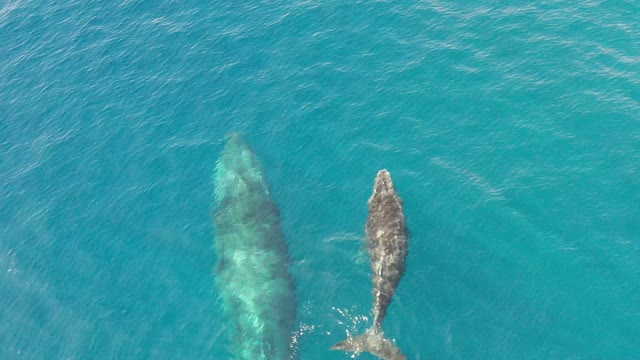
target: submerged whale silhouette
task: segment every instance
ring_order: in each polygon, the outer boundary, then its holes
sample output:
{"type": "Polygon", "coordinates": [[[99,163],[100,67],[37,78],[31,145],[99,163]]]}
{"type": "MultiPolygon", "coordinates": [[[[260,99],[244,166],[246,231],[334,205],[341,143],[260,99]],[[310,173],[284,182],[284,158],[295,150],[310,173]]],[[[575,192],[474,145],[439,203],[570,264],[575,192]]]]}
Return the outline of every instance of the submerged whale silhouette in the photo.
{"type": "Polygon", "coordinates": [[[262,166],[251,148],[236,134],[232,134],[229,139],[216,166],[214,178],[215,198],[214,224],[215,228],[214,248],[217,255],[215,279],[224,312],[230,323],[231,352],[237,360],[286,360],[296,358],[296,352],[292,344],[292,336],[296,313],[296,303],[294,282],[288,268],[290,261],[286,240],[281,229],[278,207],[272,199],[262,166]]]}
{"type": "Polygon", "coordinates": [[[397,287],[405,271],[408,251],[408,238],[409,234],[403,209],[403,202],[397,193],[389,172],[383,169],[378,172],[374,185],[373,193],[368,202],[369,206],[369,213],[366,228],[366,238],[368,250],[371,260],[374,302],[373,307],[373,313],[374,319],[372,327],[363,334],[335,344],[331,349],[355,352],[369,352],[385,360],[406,360],[406,357],[394,342],[383,336],[382,324],[397,287]]]}

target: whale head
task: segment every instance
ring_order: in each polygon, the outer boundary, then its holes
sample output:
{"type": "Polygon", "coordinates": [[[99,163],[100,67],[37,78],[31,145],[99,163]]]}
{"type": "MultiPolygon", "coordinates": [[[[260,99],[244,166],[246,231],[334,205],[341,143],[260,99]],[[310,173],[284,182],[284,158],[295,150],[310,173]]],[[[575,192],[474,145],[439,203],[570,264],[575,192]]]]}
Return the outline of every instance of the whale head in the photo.
{"type": "Polygon", "coordinates": [[[374,196],[378,194],[380,195],[387,194],[392,194],[396,193],[396,190],[390,174],[386,169],[381,169],[377,174],[374,185],[374,196]]]}

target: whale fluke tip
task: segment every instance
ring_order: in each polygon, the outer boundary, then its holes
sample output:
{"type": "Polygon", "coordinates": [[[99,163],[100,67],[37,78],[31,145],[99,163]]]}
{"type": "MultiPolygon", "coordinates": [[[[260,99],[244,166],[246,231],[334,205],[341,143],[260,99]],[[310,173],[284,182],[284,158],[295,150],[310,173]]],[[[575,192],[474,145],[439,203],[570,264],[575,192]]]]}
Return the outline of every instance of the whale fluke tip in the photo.
{"type": "Polygon", "coordinates": [[[368,352],[377,356],[385,360],[406,360],[406,356],[402,352],[395,344],[395,343],[387,338],[385,338],[381,331],[371,328],[365,332],[365,333],[355,337],[351,337],[346,340],[337,343],[330,348],[330,350],[340,350],[358,353],[363,352],[368,352]]]}

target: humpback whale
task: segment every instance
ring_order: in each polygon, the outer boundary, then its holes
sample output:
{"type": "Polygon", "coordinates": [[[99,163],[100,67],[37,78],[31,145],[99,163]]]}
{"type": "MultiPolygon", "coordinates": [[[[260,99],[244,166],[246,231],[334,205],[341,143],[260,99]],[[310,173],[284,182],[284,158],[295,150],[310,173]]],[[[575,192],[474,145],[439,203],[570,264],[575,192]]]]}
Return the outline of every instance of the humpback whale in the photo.
{"type": "Polygon", "coordinates": [[[280,226],[279,210],[271,196],[261,163],[248,144],[237,134],[232,133],[216,166],[213,179],[215,203],[213,214],[214,228],[214,247],[217,257],[215,272],[215,283],[220,297],[223,310],[230,323],[229,332],[232,352],[236,360],[287,360],[296,358],[292,337],[296,313],[295,285],[287,265],[291,262],[286,240],[280,226]]]}
{"type": "Polygon", "coordinates": [[[369,208],[368,220],[365,229],[368,252],[371,261],[373,288],[373,325],[365,333],[335,344],[331,349],[355,352],[369,352],[385,360],[406,360],[406,357],[394,342],[385,337],[382,330],[382,324],[397,287],[405,271],[408,248],[408,230],[403,209],[403,202],[397,193],[390,174],[386,169],[378,171],[375,181],[372,195],[368,202],[369,208]]]}

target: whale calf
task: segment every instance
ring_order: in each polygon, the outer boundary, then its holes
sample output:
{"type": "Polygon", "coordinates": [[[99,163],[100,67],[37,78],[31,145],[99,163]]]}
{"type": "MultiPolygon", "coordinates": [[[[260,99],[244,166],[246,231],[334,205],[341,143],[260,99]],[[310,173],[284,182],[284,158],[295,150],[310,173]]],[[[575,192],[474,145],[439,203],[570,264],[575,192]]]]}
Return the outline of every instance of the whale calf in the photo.
{"type": "Polygon", "coordinates": [[[335,344],[331,349],[355,352],[369,352],[385,360],[406,360],[406,357],[394,342],[385,337],[382,330],[382,324],[397,287],[405,271],[408,251],[408,238],[409,234],[403,209],[403,202],[397,193],[390,174],[386,169],[378,171],[375,181],[372,195],[368,202],[369,208],[368,220],[365,228],[367,245],[371,263],[373,287],[373,324],[365,333],[335,344]]]}
{"type": "Polygon", "coordinates": [[[296,305],[294,281],[288,269],[290,261],[287,243],[281,229],[278,207],[271,197],[269,188],[262,166],[254,152],[236,133],[230,137],[216,166],[214,177],[215,199],[214,216],[214,247],[217,257],[215,280],[224,313],[229,321],[229,334],[232,354],[236,360],[287,360],[296,358],[296,352],[291,342],[296,313],[296,305]]]}

